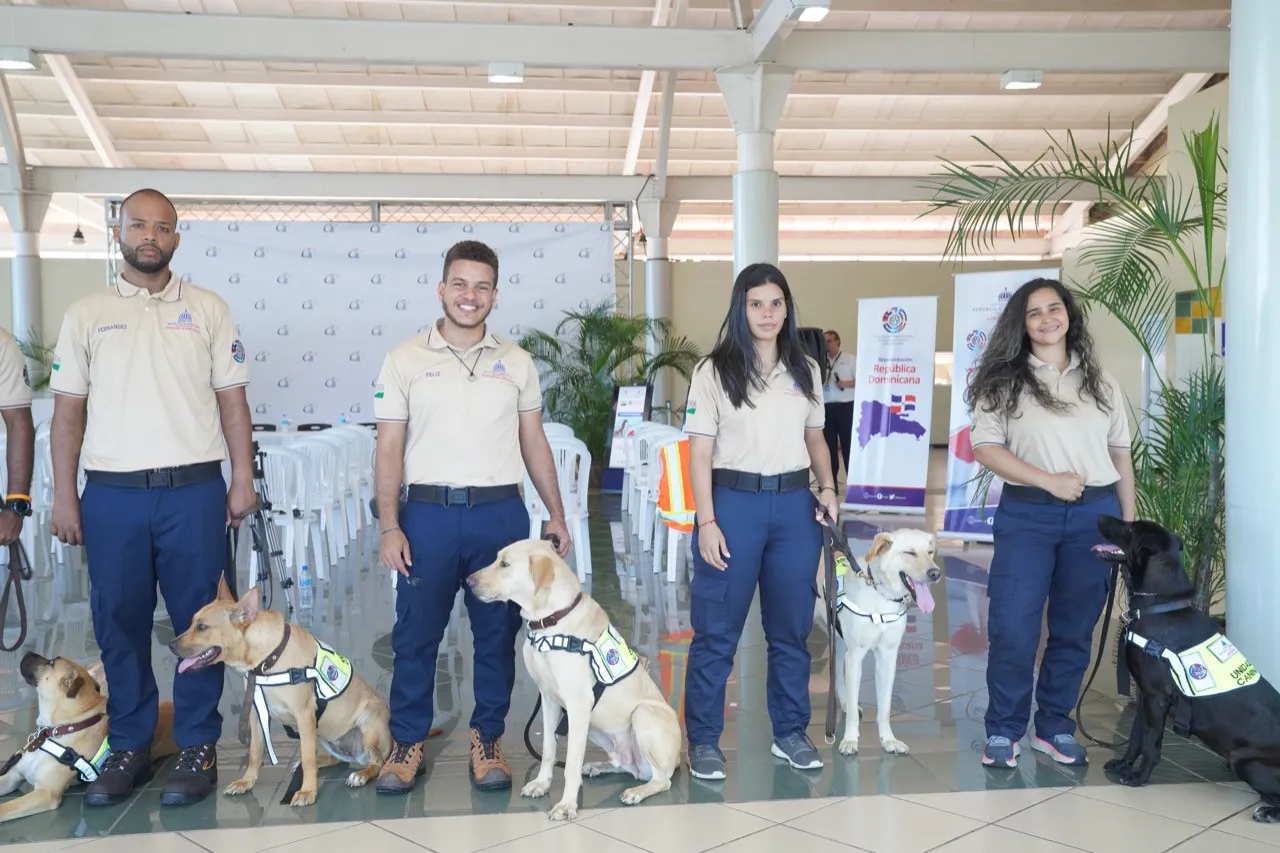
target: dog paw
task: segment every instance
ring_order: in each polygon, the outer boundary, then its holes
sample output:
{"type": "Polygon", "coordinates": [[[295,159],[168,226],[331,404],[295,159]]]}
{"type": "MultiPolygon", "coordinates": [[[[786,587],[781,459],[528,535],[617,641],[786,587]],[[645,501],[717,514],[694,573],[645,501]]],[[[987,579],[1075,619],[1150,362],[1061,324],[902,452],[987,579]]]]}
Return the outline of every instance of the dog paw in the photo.
{"type": "Polygon", "coordinates": [[[620,794],[620,799],[623,804],[630,805],[634,805],[643,801],[648,794],[644,785],[631,788],[624,791],[620,794]]]}
{"type": "Polygon", "coordinates": [[[905,743],[894,738],[890,737],[881,741],[882,749],[887,753],[901,755],[905,755],[909,753],[909,747],[905,743]]]}
{"type": "Polygon", "coordinates": [[[857,738],[846,738],[839,743],[838,748],[839,753],[846,756],[857,755],[859,742],[857,738]]]}
{"type": "Polygon", "coordinates": [[[588,762],[583,765],[581,774],[585,777],[594,777],[608,773],[612,771],[614,767],[610,762],[588,762]]]}
{"type": "Polygon", "coordinates": [[[256,779],[245,777],[241,778],[229,784],[223,793],[228,796],[233,796],[246,793],[252,789],[256,783],[256,779]]]}
{"type": "Polygon", "coordinates": [[[1118,783],[1125,786],[1132,787],[1141,787],[1147,784],[1148,779],[1148,775],[1128,768],[1116,773],[1118,783]]]}
{"type": "Polygon", "coordinates": [[[1115,758],[1108,761],[1104,764],[1104,770],[1106,773],[1118,775],[1130,769],[1130,765],[1122,758],[1115,758]]]}
{"type": "Polygon", "coordinates": [[[544,796],[548,793],[551,786],[551,779],[546,779],[536,778],[524,786],[521,792],[523,797],[538,798],[544,796]]]}
{"type": "Polygon", "coordinates": [[[560,802],[550,810],[549,815],[550,820],[555,821],[571,821],[577,818],[577,807],[575,803],[560,802]]]}
{"type": "Polygon", "coordinates": [[[347,787],[354,788],[365,786],[370,779],[360,771],[356,771],[349,774],[345,783],[347,787]]]}
{"type": "Polygon", "coordinates": [[[303,807],[313,805],[316,799],[316,791],[313,789],[306,789],[304,788],[295,793],[291,801],[291,807],[303,807]]]}
{"type": "Polygon", "coordinates": [[[1255,822],[1264,823],[1275,823],[1280,822],[1280,807],[1267,804],[1259,804],[1254,810],[1252,814],[1252,818],[1255,822]]]}

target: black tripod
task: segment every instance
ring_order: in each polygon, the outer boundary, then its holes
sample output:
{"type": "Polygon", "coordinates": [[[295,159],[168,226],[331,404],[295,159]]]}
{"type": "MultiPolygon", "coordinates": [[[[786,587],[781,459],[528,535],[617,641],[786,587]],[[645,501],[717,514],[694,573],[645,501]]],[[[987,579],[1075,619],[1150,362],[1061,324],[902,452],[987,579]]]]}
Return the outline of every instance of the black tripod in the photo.
{"type": "MultiPolygon", "coordinates": [[[[255,440],[253,444],[253,477],[254,489],[260,499],[257,508],[246,516],[251,535],[256,567],[255,581],[260,591],[261,607],[272,609],[274,596],[274,585],[270,569],[274,566],[285,601],[287,619],[296,611],[292,590],[295,584],[287,569],[279,539],[279,532],[270,516],[273,506],[269,497],[264,467],[265,453],[255,440]]],[[[235,574],[238,532],[234,527],[228,530],[229,563],[228,571],[233,581],[235,574]]],[[[235,584],[231,582],[232,593],[236,593],[235,584]]]]}

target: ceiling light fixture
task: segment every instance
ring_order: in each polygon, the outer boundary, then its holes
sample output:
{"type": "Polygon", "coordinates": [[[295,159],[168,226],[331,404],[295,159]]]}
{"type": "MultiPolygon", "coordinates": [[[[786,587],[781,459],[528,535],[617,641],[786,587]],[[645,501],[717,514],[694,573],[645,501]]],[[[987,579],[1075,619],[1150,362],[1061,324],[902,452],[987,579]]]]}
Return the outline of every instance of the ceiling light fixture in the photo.
{"type": "Polygon", "coordinates": [[[490,62],[489,67],[488,83],[522,84],[525,80],[523,63],[517,62],[512,63],[490,62]]]}
{"type": "Polygon", "coordinates": [[[791,16],[802,22],[816,23],[823,20],[830,10],[830,0],[790,0],[792,7],[791,16]]]}
{"type": "Polygon", "coordinates": [[[14,71],[35,70],[40,66],[37,54],[28,48],[6,47],[0,47],[0,70],[14,71]]]}
{"type": "Polygon", "coordinates": [[[74,245],[83,245],[86,241],[83,233],[80,227],[78,225],[70,241],[74,245]]]}
{"type": "Polygon", "coordinates": [[[1003,74],[1001,80],[1001,88],[1006,91],[1031,90],[1040,88],[1043,83],[1044,77],[1043,71],[1037,70],[1010,70],[1003,74]]]}

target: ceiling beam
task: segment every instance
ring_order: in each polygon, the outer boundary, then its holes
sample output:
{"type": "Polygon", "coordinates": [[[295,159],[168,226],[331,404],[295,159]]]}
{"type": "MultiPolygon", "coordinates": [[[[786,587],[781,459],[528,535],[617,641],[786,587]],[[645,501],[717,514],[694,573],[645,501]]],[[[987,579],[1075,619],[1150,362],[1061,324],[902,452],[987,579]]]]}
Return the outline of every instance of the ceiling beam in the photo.
{"type": "MultiPolygon", "coordinates": [[[[492,61],[521,62],[530,67],[615,69],[708,70],[750,63],[752,37],[749,32],[705,28],[576,26],[263,17],[234,15],[182,14],[0,5],[0,45],[28,47],[42,52],[204,60],[262,60],[316,63],[358,62],[396,65],[477,66],[492,61]]],[[[1173,31],[1152,29],[1127,31],[1009,32],[943,31],[797,31],[778,49],[778,64],[794,68],[833,71],[876,70],[894,72],[1002,73],[1011,68],[1037,68],[1046,72],[1119,73],[1148,71],[1227,72],[1229,35],[1227,30],[1173,31]]]]}
{"type": "MultiPolygon", "coordinates": [[[[330,125],[500,128],[505,129],[540,128],[626,130],[633,127],[631,118],[620,114],[443,112],[416,110],[253,109],[134,105],[103,105],[96,107],[99,117],[110,122],[221,123],[309,125],[330,125]]],[[[872,115],[855,117],[842,115],[829,118],[783,118],[779,131],[955,133],[986,134],[1021,131],[1042,134],[1052,123],[1043,116],[1008,116],[983,120],[959,117],[921,119],[888,118],[872,115]]],[[[733,132],[733,128],[727,116],[678,116],[673,119],[674,131],[733,132]]],[[[76,114],[68,104],[16,100],[14,105],[20,117],[69,118],[76,114]]],[[[1105,116],[1059,122],[1061,131],[1069,126],[1075,133],[1107,131],[1109,126],[1105,116]]]]}
{"type": "MultiPolygon", "coordinates": [[[[1052,14],[1098,12],[1115,14],[1117,0],[831,0],[831,11],[845,13],[923,13],[1006,14],[1047,13],[1052,14]]],[[[650,0],[516,0],[522,8],[566,10],[571,11],[584,10],[643,12],[651,8],[650,0]]],[[[1229,10],[1231,0],[1123,0],[1125,14],[1229,10]]],[[[355,5],[371,5],[448,8],[465,7],[478,8],[511,7],[514,0],[347,0],[355,5]]],[[[722,11],[728,6],[736,26],[745,29],[751,22],[752,0],[690,0],[691,9],[698,11],[722,11]]]]}
{"type": "MultiPolygon", "coordinates": [[[[630,125],[629,134],[622,171],[623,175],[634,175],[636,171],[636,163],[648,116],[649,106],[655,82],[656,72],[650,69],[642,71],[630,125]]],[[[661,27],[666,23],[670,0],[655,0],[651,27],[661,27]]]]}
{"type": "Polygon", "coordinates": [[[793,14],[795,10],[792,0],[765,0],[754,16],[748,30],[751,37],[751,62],[772,62],[779,48],[794,28],[796,23],[793,14]]]}
{"type": "MultiPolygon", "coordinates": [[[[489,84],[485,75],[380,72],[376,67],[367,72],[247,71],[211,66],[207,69],[142,67],[112,67],[83,63],[74,68],[81,81],[92,83],[119,83],[170,87],[193,84],[223,87],[250,86],[345,88],[364,90],[414,89],[440,91],[476,90],[509,93],[581,93],[630,94],[636,90],[636,76],[594,77],[531,76],[536,72],[528,68],[524,84],[489,84]]],[[[1007,104],[1018,100],[1069,97],[1161,97],[1167,93],[1169,74],[1151,73],[1134,75],[1096,75],[1063,79],[1049,74],[1040,90],[1024,93],[999,91],[998,75],[921,75],[915,79],[851,79],[841,82],[811,82],[792,80],[789,98],[840,97],[927,97],[958,96],[999,98],[1007,104]]],[[[682,80],[676,97],[723,97],[715,81],[682,80]]],[[[51,76],[44,70],[7,72],[11,78],[43,78],[51,76]]]]}

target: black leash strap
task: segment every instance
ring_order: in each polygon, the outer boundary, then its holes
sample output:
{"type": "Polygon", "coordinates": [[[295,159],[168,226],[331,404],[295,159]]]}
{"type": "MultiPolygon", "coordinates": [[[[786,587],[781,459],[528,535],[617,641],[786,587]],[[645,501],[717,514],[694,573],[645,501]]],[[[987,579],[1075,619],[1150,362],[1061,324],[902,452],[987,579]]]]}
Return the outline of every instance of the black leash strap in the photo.
{"type": "Polygon", "coordinates": [[[9,548],[8,575],[3,592],[0,596],[0,651],[13,652],[20,648],[26,639],[28,628],[28,618],[22,582],[31,579],[33,575],[32,569],[24,547],[20,541],[15,541],[9,548]],[[3,645],[3,635],[8,613],[9,601],[11,593],[15,596],[18,610],[19,622],[19,636],[12,646],[3,645]]]}
{"type": "Polygon", "coordinates": [[[839,708],[837,687],[837,654],[836,637],[839,630],[838,613],[836,553],[843,553],[847,560],[851,557],[847,540],[839,529],[838,523],[824,509],[823,516],[824,599],[827,619],[829,670],[829,681],[825,728],[825,742],[833,745],[839,720],[839,708]]]}
{"type": "MultiPolygon", "coordinates": [[[[1085,727],[1081,711],[1084,699],[1096,676],[1105,652],[1112,610],[1114,605],[1120,570],[1120,566],[1117,562],[1112,568],[1109,590],[1103,616],[1103,625],[1100,642],[1092,671],[1079,696],[1076,708],[1076,720],[1081,733],[1092,742],[1100,746],[1112,749],[1118,749],[1128,744],[1128,738],[1112,743],[1101,740],[1089,734],[1085,727]]],[[[1118,675],[1118,686],[1124,694],[1128,694],[1127,685],[1128,677],[1124,643],[1122,639],[1117,642],[1116,651],[1123,668],[1122,675],[1118,675]],[[1120,685],[1120,680],[1126,683],[1120,685]]]]}

